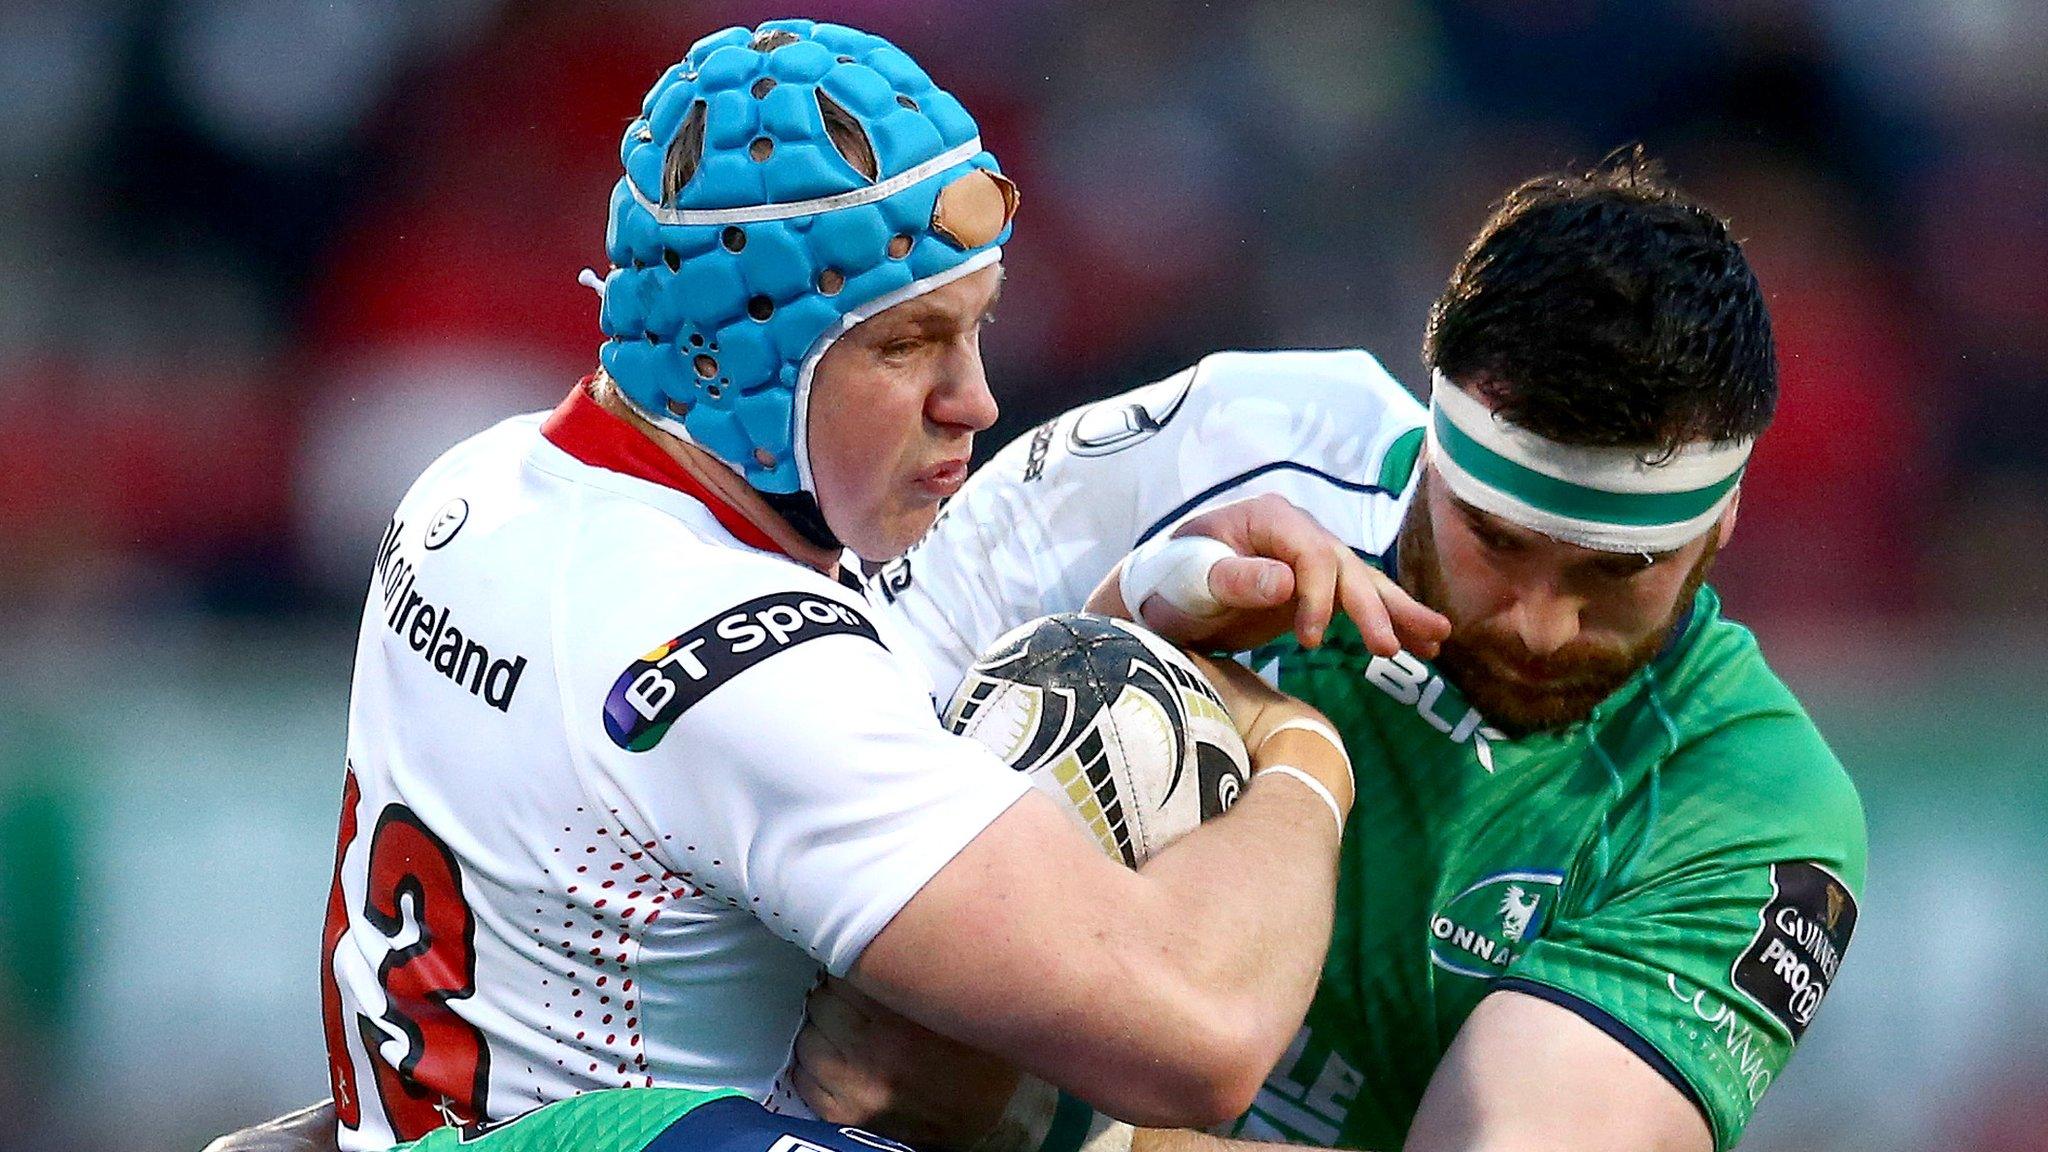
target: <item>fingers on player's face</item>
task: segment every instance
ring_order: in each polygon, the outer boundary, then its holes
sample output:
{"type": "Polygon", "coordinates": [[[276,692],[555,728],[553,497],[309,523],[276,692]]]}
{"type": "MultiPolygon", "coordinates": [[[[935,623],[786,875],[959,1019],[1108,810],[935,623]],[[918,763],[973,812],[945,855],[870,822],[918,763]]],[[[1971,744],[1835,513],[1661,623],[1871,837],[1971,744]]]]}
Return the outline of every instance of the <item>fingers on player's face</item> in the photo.
{"type": "Polygon", "coordinates": [[[1292,572],[1293,630],[1303,645],[1314,647],[1322,642],[1335,611],[1340,604],[1358,627],[1370,652],[1390,657],[1405,645],[1424,657],[1434,656],[1450,629],[1449,620],[1415,601],[1390,578],[1370,565],[1309,514],[1277,494],[1266,494],[1196,518],[1189,526],[1217,536],[1242,552],[1283,561],[1292,572]]]}
{"type": "Polygon", "coordinates": [[[1369,649],[1377,655],[1390,656],[1402,647],[1425,659],[1436,656],[1452,628],[1447,618],[1415,600],[1389,576],[1352,555],[1354,566],[1347,566],[1346,608],[1358,625],[1369,649]]]}

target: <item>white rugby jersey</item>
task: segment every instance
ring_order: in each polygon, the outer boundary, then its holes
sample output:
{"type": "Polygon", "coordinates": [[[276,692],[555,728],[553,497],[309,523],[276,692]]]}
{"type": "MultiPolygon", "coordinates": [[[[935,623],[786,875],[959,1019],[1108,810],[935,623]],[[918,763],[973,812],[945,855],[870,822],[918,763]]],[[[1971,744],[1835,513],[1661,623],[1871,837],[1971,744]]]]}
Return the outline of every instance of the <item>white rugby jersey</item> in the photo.
{"type": "Polygon", "coordinates": [[[355,661],[341,832],[323,947],[323,1011],[343,1149],[377,1149],[453,1120],[498,1119],[588,1089],[626,1085],[727,1086],[796,1111],[802,1104],[778,1082],[819,969],[844,975],[870,940],[921,886],[1029,786],[989,752],[936,723],[927,675],[860,594],[773,551],[772,543],[579,386],[553,415],[514,418],[457,446],[423,473],[398,508],[378,551],[355,661]]]}
{"type": "Polygon", "coordinates": [[[1133,547],[1201,512],[1254,495],[1277,492],[1302,508],[1338,537],[1376,562],[1391,547],[1414,487],[1426,411],[1371,355],[1361,350],[1216,353],[1166,379],[1063,414],[1007,445],[972,477],[919,545],[875,575],[872,589],[884,615],[901,621],[945,700],[971,663],[1006,630],[1041,614],[1080,609],[1099,582],[1133,547]]]}

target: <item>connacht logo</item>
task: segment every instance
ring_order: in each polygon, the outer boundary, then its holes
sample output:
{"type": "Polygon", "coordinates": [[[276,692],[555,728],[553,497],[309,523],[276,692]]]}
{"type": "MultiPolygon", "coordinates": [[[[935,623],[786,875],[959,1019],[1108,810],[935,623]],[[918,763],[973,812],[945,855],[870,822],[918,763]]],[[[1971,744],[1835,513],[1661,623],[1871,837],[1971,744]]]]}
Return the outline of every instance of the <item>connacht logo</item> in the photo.
{"type": "Polygon", "coordinates": [[[1509,871],[1490,875],[1459,892],[1431,917],[1429,929],[1430,959],[1437,967],[1461,975],[1484,979],[1499,976],[1530,942],[1540,937],[1552,916],[1563,879],[1562,873],[1543,871],[1509,871]]]}

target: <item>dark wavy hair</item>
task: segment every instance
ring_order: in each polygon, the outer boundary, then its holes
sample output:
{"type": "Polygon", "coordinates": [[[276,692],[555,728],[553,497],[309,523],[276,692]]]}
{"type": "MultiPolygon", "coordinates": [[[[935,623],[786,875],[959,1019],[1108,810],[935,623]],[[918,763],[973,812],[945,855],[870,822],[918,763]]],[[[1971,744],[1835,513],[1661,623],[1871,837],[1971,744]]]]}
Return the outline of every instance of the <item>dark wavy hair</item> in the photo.
{"type": "Polygon", "coordinates": [[[1485,398],[1506,420],[1561,443],[1594,446],[1639,446],[1666,451],[1697,440],[1726,441],[1758,436],[1772,420],[1777,394],[1776,356],[1763,290],[1724,220],[1674,187],[1639,146],[1616,153],[1584,175],[1551,174],[1526,181],[1497,203],[1431,310],[1423,356],[1427,365],[1485,398]]]}

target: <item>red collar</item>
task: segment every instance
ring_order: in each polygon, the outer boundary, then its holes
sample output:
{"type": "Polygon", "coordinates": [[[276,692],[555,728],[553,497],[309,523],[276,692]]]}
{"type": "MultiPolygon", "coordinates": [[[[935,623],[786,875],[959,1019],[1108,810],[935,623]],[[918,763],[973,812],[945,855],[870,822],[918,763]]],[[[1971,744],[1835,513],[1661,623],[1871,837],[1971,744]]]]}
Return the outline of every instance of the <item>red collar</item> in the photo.
{"type": "Polygon", "coordinates": [[[595,375],[584,378],[544,422],[541,435],[554,445],[586,465],[618,472],[680,491],[703,504],[719,522],[739,540],[758,549],[787,554],[773,539],[694,477],[635,426],[601,406],[588,392],[595,375]]]}

